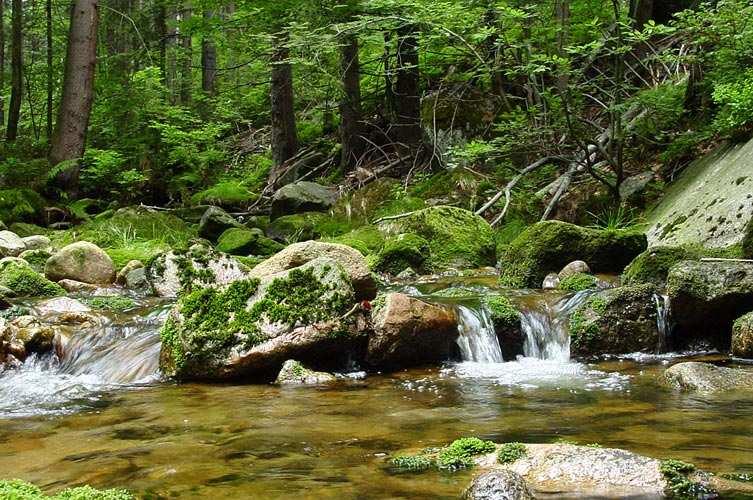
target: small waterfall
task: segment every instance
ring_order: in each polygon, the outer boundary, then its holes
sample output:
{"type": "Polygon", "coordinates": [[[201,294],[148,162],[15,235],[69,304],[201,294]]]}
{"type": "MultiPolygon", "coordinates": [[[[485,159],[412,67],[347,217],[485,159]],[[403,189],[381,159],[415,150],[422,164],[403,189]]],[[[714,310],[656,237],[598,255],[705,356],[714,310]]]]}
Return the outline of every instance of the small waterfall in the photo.
{"type": "Polygon", "coordinates": [[[662,338],[666,340],[669,336],[672,327],[670,319],[670,313],[671,315],[669,297],[665,295],[654,294],[657,310],[657,329],[662,334],[662,338]]]}
{"type": "Polygon", "coordinates": [[[503,363],[503,358],[501,349],[493,323],[486,308],[482,306],[477,309],[470,308],[463,305],[458,305],[458,314],[459,318],[458,325],[459,335],[457,342],[461,352],[462,360],[483,363],[503,363]]]}

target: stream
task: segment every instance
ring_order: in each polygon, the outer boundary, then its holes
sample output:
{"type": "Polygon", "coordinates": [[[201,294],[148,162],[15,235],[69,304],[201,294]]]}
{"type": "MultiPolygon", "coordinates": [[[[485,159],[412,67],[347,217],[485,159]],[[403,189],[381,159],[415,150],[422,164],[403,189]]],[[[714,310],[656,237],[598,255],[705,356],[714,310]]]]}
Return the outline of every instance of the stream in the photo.
{"type": "MultiPolygon", "coordinates": [[[[432,298],[432,294],[452,283],[428,283],[399,288],[403,291],[458,307],[460,360],[439,367],[372,375],[344,374],[336,385],[316,387],[280,387],[272,385],[176,384],[159,379],[159,329],[171,304],[145,299],[134,312],[108,315],[93,331],[72,331],[60,349],[62,357],[30,358],[21,369],[0,375],[0,468],[2,478],[21,478],[51,491],[85,483],[97,487],[125,487],[145,498],[457,498],[467,485],[473,472],[428,472],[416,475],[393,474],[387,465],[394,454],[443,445],[459,437],[473,435],[499,442],[552,442],[560,440],[622,448],[653,457],[684,459],[712,472],[753,472],[753,395],[732,394],[702,397],[677,393],[660,387],[655,380],[669,364],[690,359],[729,361],[717,354],[633,355],[586,365],[569,360],[568,312],[588,297],[588,293],[565,295],[557,292],[513,291],[509,296],[523,311],[525,356],[505,361],[488,313],[477,300],[432,298]]],[[[662,329],[669,323],[662,298],[656,300],[662,329]]],[[[488,291],[488,282],[462,283],[482,295],[488,291]]]]}

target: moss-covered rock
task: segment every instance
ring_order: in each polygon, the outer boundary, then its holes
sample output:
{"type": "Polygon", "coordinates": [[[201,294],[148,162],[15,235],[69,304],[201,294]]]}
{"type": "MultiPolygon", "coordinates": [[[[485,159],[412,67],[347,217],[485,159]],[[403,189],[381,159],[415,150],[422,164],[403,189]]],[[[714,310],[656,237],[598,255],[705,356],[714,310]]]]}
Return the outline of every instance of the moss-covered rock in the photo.
{"type": "Polygon", "coordinates": [[[32,269],[38,273],[44,273],[44,270],[46,262],[53,254],[47,249],[37,249],[33,250],[27,250],[21,253],[18,257],[28,262],[32,269]]]}
{"type": "Polygon", "coordinates": [[[204,205],[213,205],[221,207],[225,209],[244,209],[254,202],[258,199],[258,194],[251,192],[248,188],[238,181],[229,180],[220,182],[205,190],[197,193],[192,196],[191,201],[193,204],[204,205]]]}
{"type": "Polygon", "coordinates": [[[380,231],[373,225],[365,225],[342,235],[324,240],[324,241],[346,245],[357,250],[365,256],[374,255],[378,253],[382,248],[384,244],[384,237],[380,231]]]}
{"type": "Polygon", "coordinates": [[[245,228],[240,222],[226,212],[221,208],[212,206],[207,209],[202,216],[198,228],[198,232],[199,236],[213,242],[217,241],[220,236],[227,230],[233,228],[245,228]]]}
{"type": "Polygon", "coordinates": [[[493,265],[495,261],[496,245],[493,231],[485,220],[469,211],[455,207],[439,206],[419,210],[406,216],[380,223],[379,227],[386,235],[413,234],[419,236],[428,242],[429,252],[422,267],[428,272],[440,272],[448,270],[476,268],[493,265]]]}
{"type": "Polygon", "coordinates": [[[583,273],[576,273],[561,279],[557,287],[561,290],[571,292],[577,292],[597,288],[598,280],[594,275],[583,273]]]}
{"type": "Polygon", "coordinates": [[[424,271],[424,264],[430,252],[429,242],[420,236],[408,233],[410,234],[401,234],[387,239],[382,248],[378,254],[372,267],[376,271],[397,275],[407,268],[411,268],[420,273],[424,271]]]}
{"type": "Polygon", "coordinates": [[[41,220],[45,203],[44,199],[37,193],[30,189],[5,189],[0,191],[0,220],[9,225],[14,222],[33,221],[41,220]]]}
{"type": "Polygon", "coordinates": [[[65,291],[58,285],[50,281],[40,274],[34,271],[30,265],[21,259],[8,258],[0,260],[0,286],[10,291],[14,297],[46,297],[64,295],[65,291]]]}
{"type": "Polygon", "coordinates": [[[32,223],[20,222],[15,222],[9,226],[9,229],[20,237],[23,238],[31,236],[40,235],[45,235],[49,232],[47,229],[38,225],[32,223]]]}
{"type": "Polygon", "coordinates": [[[218,239],[217,250],[232,255],[253,255],[266,256],[271,255],[283,249],[284,245],[266,237],[260,229],[252,229],[230,228],[224,232],[218,239]]]}
{"type": "Polygon", "coordinates": [[[657,318],[656,289],[651,285],[639,285],[631,287],[622,287],[600,292],[591,297],[572,312],[569,319],[570,349],[572,356],[585,358],[608,354],[624,354],[636,352],[658,353],[663,349],[664,343],[663,333],[658,330],[657,318]]]}
{"type": "Polygon", "coordinates": [[[267,236],[276,240],[291,243],[303,241],[313,240],[324,236],[323,225],[329,218],[326,214],[317,212],[309,212],[305,213],[282,216],[271,221],[266,231],[267,236]]]}
{"type": "Polygon", "coordinates": [[[515,360],[518,355],[524,354],[524,347],[525,337],[522,329],[520,312],[518,310],[509,298],[501,295],[492,295],[484,297],[483,304],[488,308],[502,352],[504,360],[509,361],[515,360]]]}
{"type": "Polygon", "coordinates": [[[63,248],[48,259],[45,265],[45,276],[54,281],[68,279],[91,284],[108,284],[113,282],[115,278],[115,271],[114,264],[109,255],[96,245],[85,241],[79,241],[63,248]]]}
{"type": "Polygon", "coordinates": [[[313,182],[303,181],[288,184],[282,187],[273,195],[271,209],[271,218],[275,219],[284,215],[308,212],[321,212],[329,210],[337,200],[337,195],[334,190],[313,182]]]}
{"type": "Polygon", "coordinates": [[[731,350],[733,355],[737,357],[744,358],[753,359],[753,311],[739,318],[733,323],[731,350]]]}
{"type": "Polygon", "coordinates": [[[276,384],[285,385],[316,385],[332,383],[337,380],[335,376],[326,372],[317,372],[306,367],[301,363],[295,360],[287,360],[283,365],[275,381],[276,384]]]}
{"type": "Polygon", "coordinates": [[[135,500],[134,496],[126,490],[118,489],[99,490],[89,486],[84,486],[66,489],[57,494],[51,495],[45,495],[40,488],[35,485],[19,480],[0,480],[0,498],[12,500],[135,500]]]}
{"type": "Polygon", "coordinates": [[[234,281],[224,288],[212,287],[199,288],[181,297],[161,331],[162,343],[160,365],[164,374],[180,379],[231,379],[275,375],[287,359],[299,359],[303,362],[319,365],[341,361],[353,348],[353,343],[358,338],[343,318],[356,299],[345,270],[335,260],[320,258],[293,269],[260,280],[255,278],[234,281]]]}
{"type": "Polygon", "coordinates": [[[732,323],[742,315],[753,310],[753,264],[739,261],[683,261],[673,266],[668,273],[666,292],[669,298],[673,319],[676,325],[673,337],[673,348],[685,348],[694,346],[698,342],[726,351],[730,348],[732,323]]]}
{"type": "Polygon", "coordinates": [[[663,288],[666,284],[667,276],[671,267],[684,260],[694,260],[700,258],[702,253],[700,250],[689,247],[668,247],[667,246],[650,248],[636,257],[627,267],[622,276],[622,282],[627,285],[635,285],[645,283],[650,283],[663,288]]]}
{"type": "Polygon", "coordinates": [[[77,220],[81,221],[85,221],[90,219],[94,216],[104,211],[106,207],[104,203],[100,200],[88,198],[85,198],[74,201],[68,205],[68,209],[73,217],[77,220]]]}
{"type": "Polygon", "coordinates": [[[626,230],[604,230],[582,227],[559,221],[545,221],[533,225],[518,236],[507,248],[499,263],[501,285],[515,288],[539,287],[548,273],[559,271],[564,266],[574,260],[582,260],[587,262],[593,272],[601,273],[619,272],[639,254],[645,250],[647,245],[645,235],[639,232],[626,230]]]}

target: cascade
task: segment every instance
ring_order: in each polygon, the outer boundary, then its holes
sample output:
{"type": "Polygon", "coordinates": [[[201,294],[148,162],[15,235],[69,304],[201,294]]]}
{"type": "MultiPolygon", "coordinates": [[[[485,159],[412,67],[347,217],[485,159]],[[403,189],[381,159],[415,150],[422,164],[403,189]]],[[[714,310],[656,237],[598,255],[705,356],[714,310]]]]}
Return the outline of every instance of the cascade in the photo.
{"type": "Polygon", "coordinates": [[[504,362],[500,345],[488,310],[483,305],[477,309],[458,304],[458,324],[459,336],[457,342],[461,352],[462,360],[483,363],[499,363],[504,362]]]}

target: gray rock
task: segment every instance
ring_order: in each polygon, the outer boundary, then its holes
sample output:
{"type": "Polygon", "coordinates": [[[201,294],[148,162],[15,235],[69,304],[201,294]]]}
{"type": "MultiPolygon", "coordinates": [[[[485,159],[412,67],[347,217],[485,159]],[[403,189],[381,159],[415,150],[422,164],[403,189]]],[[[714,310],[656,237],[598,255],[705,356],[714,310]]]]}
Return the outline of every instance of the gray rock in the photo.
{"type": "Polygon", "coordinates": [[[731,348],[732,354],[737,357],[753,359],[753,312],[745,315],[737,319],[733,326],[731,348]]]}
{"type": "Polygon", "coordinates": [[[354,249],[345,245],[312,241],[308,241],[290,245],[282,251],[263,261],[257,265],[250,271],[249,276],[259,278],[264,278],[302,265],[308,262],[322,257],[334,260],[340,264],[347,273],[351,281],[358,300],[375,298],[377,286],[364,257],[361,253],[354,249]]]}
{"type": "Polygon", "coordinates": [[[133,270],[127,274],[125,280],[125,284],[126,288],[136,291],[148,291],[150,288],[149,282],[146,275],[146,268],[139,268],[133,270]]]}
{"type": "Polygon", "coordinates": [[[274,194],[272,199],[271,214],[272,219],[285,215],[306,212],[327,211],[334,205],[337,200],[337,195],[334,190],[312,182],[304,181],[293,183],[282,187],[274,194]]]}
{"type": "Polygon", "coordinates": [[[464,500],[533,500],[534,498],[525,481],[521,476],[514,472],[509,470],[496,470],[482,474],[475,478],[473,482],[463,496],[464,500]]]}
{"type": "Polygon", "coordinates": [[[35,235],[21,238],[25,246],[26,250],[45,249],[51,247],[51,241],[48,237],[41,235],[35,235]]]}
{"type": "Polygon", "coordinates": [[[733,390],[753,390],[753,371],[740,369],[721,367],[706,363],[692,362],[683,362],[672,366],[664,371],[663,381],[669,385],[683,391],[692,392],[709,393],[733,390]]]}
{"type": "Polygon", "coordinates": [[[138,260],[131,260],[119,271],[116,276],[115,283],[121,285],[125,285],[128,274],[137,269],[144,268],[144,264],[138,260]]]}
{"type": "Polygon", "coordinates": [[[228,229],[233,228],[243,228],[244,226],[221,208],[212,206],[205,211],[200,220],[198,230],[199,236],[215,243],[222,233],[228,229]]]}
{"type": "Polygon", "coordinates": [[[642,192],[643,193],[654,178],[654,173],[650,171],[646,171],[626,178],[620,185],[620,199],[625,200],[639,198],[642,192]]]}
{"type": "Polygon", "coordinates": [[[561,280],[576,274],[582,273],[590,275],[591,271],[587,263],[581,260],[577,260],[572,262],[563,267],[563,268],[558,274],[559,279],[561,280]]]}
{"type": "Polygon", "coordinates": [[[552,290],[558,288],[561,280],[557,273],[549,273],[544,279],[542,285],[542,289],[547,290],[552,290]]]}
{"type": "Polygon", "coordinates": [[[115,271],[113,261],[101,248],[91,242],[81,241],[66,246],[47,260],[45,267],[45,274],[51,281],[57,281],[68,279],[91,284],[107,284],[112,283],[115,277],[115,271]]]}
{"type": "Polygon", "coordinates": [[[99,288],[99,286],[95,284],[86,283],[70,279],[58,280],[58,284],[66,291],[70,293],[92,293],[96,292],[99,288]]]}
{"type": "Polygon", "coordinates": [[[330,373],[313,371],[307,368],[302,364],[294,360],[287,360],[283,365],[274,383],[282,385],[318,385],[330,383],[336,381],[336,377],[330,373]]]}
{"type": "Polygon", "coordinates": [[[10,231],[4,230],[0,232],[0,257],[15,257],[27,249],[22,239],[17,235],[10,231]]]}

